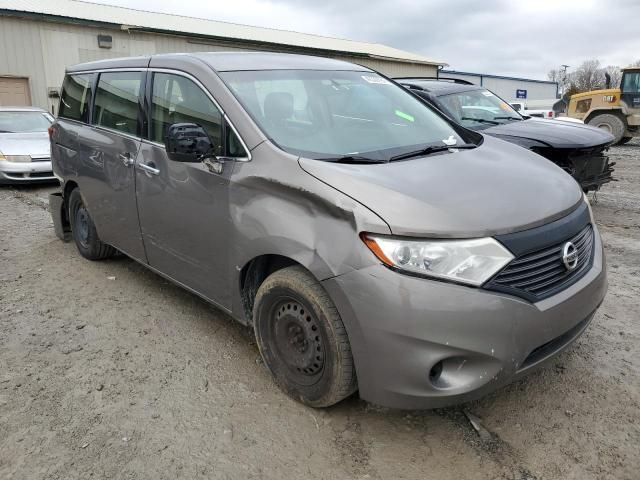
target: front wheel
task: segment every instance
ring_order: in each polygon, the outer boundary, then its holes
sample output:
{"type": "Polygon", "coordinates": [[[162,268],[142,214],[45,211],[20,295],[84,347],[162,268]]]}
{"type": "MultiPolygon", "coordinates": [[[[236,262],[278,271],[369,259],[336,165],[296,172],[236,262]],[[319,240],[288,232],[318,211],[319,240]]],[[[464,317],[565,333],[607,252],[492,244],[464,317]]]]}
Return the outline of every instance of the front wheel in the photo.
{"type": "Polygon", "coordinates": [[[347,333],[335,306],[319,282],[301,266],[293,266],[276,271],[264,281],[257,292],[254,308],[254,323],[256,340],[265,363],[280,388],[296,400],[313,407],[327,407],[340,401],[357,390],[357,382],[353,359],[347,333]]]}
{"type": "Polygon", "coordinates": [[[615,115],[611,114],[599,114],[589,120],[588,124],[595,127],[602,129],[610,133],[614,136],[614,144],[618,144],[623,138],[625,130],[625,125],[622,119],[615,115]]]}
{"type": "Polygon", "coordinates": [[[111,257],[117,252],[114,248],[102,242],[99,237],[97,231],[89,213],[84,204],[78,187],[71,192],[69,199],[69,219],[73,238],[79,252],[82,256],[90,260],[99,260],[111,257]]]}
{"type": "Polygon", "coordinates": [[[632,137],[623,137],[619,143],[621,145],[623,145],[629,142],[634,138],[632,137]]]}

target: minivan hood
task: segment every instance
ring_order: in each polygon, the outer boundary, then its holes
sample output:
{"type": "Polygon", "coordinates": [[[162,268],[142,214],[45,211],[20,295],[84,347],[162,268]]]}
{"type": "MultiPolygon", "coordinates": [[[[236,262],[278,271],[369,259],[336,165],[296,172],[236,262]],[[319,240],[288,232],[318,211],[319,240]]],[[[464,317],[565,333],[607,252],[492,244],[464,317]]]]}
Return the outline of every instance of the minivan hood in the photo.
{"type": "Polygon", "coordinates": [[[541,142],[555,148],[585,148],[597,146],[613,142],[614,137],[604,130],[583,124],[546,119],[531,118],[521,121],[515,121],[495,126],[482,130],[482,133],[498,136],[503,135],[507,136],[524,138],[541,142]]]}
{"type": "Polygon", "coordinates": [[[50,144],[48,132],[44,132],[22,133],[0,133],[0,152],[5,155],[30,155],[34,157],[50,157],[50,144]]]}
{"type": "Polygon", "coordinates": [[[486,136],[484,143],[478,148],[382,164],[341,164],[302,158],[298,160],[303,170],[361,203],[376,213],[387,222],[393,234],[399,235],[450,238],[467,238],[515,232],[547,223],[568,214],[582,202],[582,192],[573,178],[548,160],[518,146],[486,136]]]}

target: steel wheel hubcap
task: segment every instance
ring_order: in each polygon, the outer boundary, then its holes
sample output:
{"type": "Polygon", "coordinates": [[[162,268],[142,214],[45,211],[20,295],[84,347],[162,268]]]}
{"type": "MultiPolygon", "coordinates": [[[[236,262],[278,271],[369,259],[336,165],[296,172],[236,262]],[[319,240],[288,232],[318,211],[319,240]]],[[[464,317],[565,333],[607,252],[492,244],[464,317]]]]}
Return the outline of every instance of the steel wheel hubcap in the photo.
{"type": "Polygon", "coordinates": [[[276,304],[274,309],[273,328],[272,333],[279,356],[290,372],[293,377],[299,379],[300,383],[305,383],[321,374],[323,369],[325,356],[323,343],[317,320],[312,312],[307,311],[300,303],[292,299],[285,299],[276,304]]]}
{"type": "Polygon", "coordinates": [[[87,211],[81,206],[76,213],[76,220],[75,224],[77,231],[77,237],[84,248],[88,245],[89,229],[89,217],[87,211]]]}

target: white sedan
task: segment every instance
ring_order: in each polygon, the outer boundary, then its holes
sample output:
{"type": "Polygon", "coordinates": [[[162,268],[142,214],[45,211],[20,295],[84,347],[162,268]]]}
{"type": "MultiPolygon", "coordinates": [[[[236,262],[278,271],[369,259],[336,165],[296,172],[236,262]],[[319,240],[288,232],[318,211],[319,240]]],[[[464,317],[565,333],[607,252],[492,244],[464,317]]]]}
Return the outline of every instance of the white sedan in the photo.
{"type": "Polygon", "coordinates": [[[50,147],[48,129],[54,119],[49,113],[44,110],[33,107],[0,107],[0,184],[11,184],[50,181],[57,181],[52,171],[50,156],[50,147]]]}

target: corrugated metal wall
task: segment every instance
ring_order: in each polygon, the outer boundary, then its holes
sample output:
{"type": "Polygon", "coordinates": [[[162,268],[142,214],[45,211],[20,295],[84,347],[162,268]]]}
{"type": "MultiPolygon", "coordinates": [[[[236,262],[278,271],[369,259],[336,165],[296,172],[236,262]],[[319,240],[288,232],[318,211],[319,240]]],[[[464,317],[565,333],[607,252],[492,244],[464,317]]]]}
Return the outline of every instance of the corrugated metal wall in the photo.
{"type": "MultiPolygon", "coordinates": [[[[48,99],[48,89],[59,89],[63,79],[65,67],[73,64],[102,59],[159,53],[208,51],[245,51],[262,49],[258,47],[236,46],[232,44],[218,44],[185,37],[138,32],[128,32],[119,30],[7,17],[0,17],[0,76],[28,77],[33,105],[51,110],[53,105],[57,105],[57,100],[48,99]],[[113,37],[112,49],[98,48],[97,34],[107,34],[113,37]]],[[[335,58],[365,65],[390,76],[435,75],[436,70],[434,66],[335,55],[335,58]]],[[[283,51],[292,51],[283,47],[283,51]]]]}
{"type": "Polygon", "coordinates": [[[553,100],[549,106],[551,106],[555,101],[558,86],[554,83],[544,83],[519,79],[499,78],[487,76],[472,75],[446,72],[442,72],[441,76],[446,77],[463,79],[484,87],[490,90],[508,102],[519,101],[527,101],[516,99],[516,90],[521,89],[527,90],[527,100],[553,100]]]}

